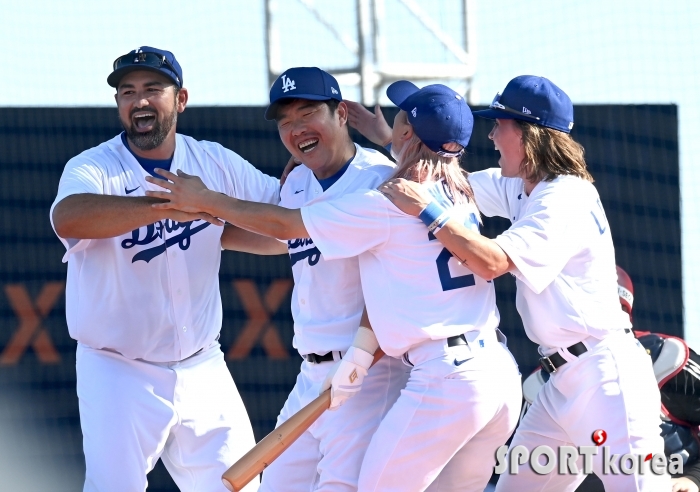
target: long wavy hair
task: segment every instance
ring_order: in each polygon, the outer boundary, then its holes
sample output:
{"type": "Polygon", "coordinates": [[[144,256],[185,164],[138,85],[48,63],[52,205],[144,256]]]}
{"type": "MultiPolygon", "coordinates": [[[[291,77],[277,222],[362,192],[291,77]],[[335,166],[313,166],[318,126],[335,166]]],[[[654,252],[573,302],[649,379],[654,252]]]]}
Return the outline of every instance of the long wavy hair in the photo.
{"type": "MultiPolygon", "coordinates": [[[[389,179],[400,178],[421,183],[428,182],[444,181],[454,200],[455,204],[474,202],[474,193],[467,179],[468,173],[459,166],[459,157],[444,156],[434,152],[427,147],[414,132],[412,136],[405,144],[397,156],[397,166],[395,171],[389,179]]],[[[448,152],[458,152],[463,149],[461,145],[454,143],[448,143],[443,146],[448,152]]],[[[407,124],[407,116],[403,114],[407,124]]]]}
{"type": "Polygon", "coordinates": [[[524,171],[525,179],[531,182],[551,181],[560,175],[571,175],[579,177],[590,182],[595,181],[587,169],[584,154],[584,148],[567,133],[519,120],[514,120],[522,132],[522,140],[525,152],[525,158],[521,164],[521,171],[524,171]]]}

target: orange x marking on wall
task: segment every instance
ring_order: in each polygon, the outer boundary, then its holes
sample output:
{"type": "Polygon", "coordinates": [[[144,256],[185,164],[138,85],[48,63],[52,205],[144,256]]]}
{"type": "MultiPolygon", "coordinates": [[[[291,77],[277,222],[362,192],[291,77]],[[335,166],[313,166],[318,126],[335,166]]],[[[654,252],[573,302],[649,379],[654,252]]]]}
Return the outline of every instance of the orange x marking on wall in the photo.
{"type": "Polygon", "coordinates": [[[292,286],[292,281],[288,279],[278,279],[273,281],[262,299],[255,283],[251,280],[239,280],[233,281],[233,285],[238,294],[248,318],[241,333],[227,353],[227,359],[245,359],[259,339],[262,346],[268,356],[273,359],[284,359],[290,357],[282,341],[277,328],[271,320],[271,316],[275,313],[286,298],[292,286]]]}
{"type": "Polygon", "coordinates": [[[65,286],[64,282],[46,282],[33,304],[24,284],[9,284],[5,286],[5,292],[12,308],[20,322],[19,326],[0,356],[0,365],[13,365],[17,363],[30,343],[39,360],[46,365],[60,362],[60,357],[53,344],[47,330],[41,326],[42,320],[46,318],[62,294],[65,286]]]}

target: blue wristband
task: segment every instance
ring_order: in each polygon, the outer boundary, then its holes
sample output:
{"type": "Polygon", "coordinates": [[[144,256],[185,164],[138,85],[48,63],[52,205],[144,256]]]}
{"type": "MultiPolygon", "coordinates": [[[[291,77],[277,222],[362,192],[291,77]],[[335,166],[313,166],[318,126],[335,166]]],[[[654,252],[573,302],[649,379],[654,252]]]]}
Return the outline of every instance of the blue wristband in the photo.
{"type": "Polygon", "coordinates": [[[442,214],[446,212],[446,209],[441,206],[438,202],[432,201],[427,207],[420,212],[419,217],[424,223],[427,226],[431,226],[442,214]]]}
{"type": "Polygon", "coordinates": [[[391,141],[386,145],[384,147],[389,153],[391,153],[392,146],[392,142],[391,141]]]}

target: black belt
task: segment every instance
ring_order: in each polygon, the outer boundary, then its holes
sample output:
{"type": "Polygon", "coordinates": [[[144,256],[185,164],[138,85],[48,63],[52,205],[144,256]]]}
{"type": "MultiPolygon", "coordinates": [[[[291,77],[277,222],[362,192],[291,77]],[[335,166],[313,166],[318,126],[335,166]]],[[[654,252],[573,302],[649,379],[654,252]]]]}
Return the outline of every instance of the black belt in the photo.
{"type": "MultiPolygon", "coordinates": [[[[558,352],[556,352],[549,356],[540,358],[539,362],[543,370],[550,374],[556,372],[556,370],[567,362],[558,352]]],[[[573,355],[577,357],[588,351],[587,347],[581,342],[576,343],[576,344],[569,346],[566,350],[573,355]]],[[[625,333],[629,333],[633,330],[625,329],[625,333]]]]}
{"type": "Polygon", "coordinates": [[[314,364],[331,361],[335,361],[334,353],[338,354],[338,359],[343,358],[340,352],[332,351],[322,355],[312,353],[301,356],[308,362],[314,364]]]}
{"type": "MultiPolygon", "coordinates": [[[[558,352],[556,352],[549,356],[540,358],[539,362],[543,370],[550,374],[556,372],[556,370],[567,362],[558,352]]],[[[566,348],[568,352],[577,357],[588,351],[587,347],[581,342],[579,342],[566,348]]]]}
{"type": "MultiPolygon", "coordinates": [[[[464,345],[468,345],[466,338],[464,334],[446,338],[448,348],[451,347],[464,345]]],[[[403,356],[404,361],[413,368],[413,364],[410,361],[408,357],[408,351],[403,356]]]]}

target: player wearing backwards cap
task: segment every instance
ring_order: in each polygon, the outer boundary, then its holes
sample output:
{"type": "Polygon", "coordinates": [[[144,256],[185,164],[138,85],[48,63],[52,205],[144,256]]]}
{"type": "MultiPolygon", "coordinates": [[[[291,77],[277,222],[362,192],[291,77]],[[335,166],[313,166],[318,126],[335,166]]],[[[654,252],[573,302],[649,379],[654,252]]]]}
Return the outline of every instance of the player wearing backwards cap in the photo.
{"type": "Polygon", "coordinates": [[[158,188],[146,181],[155,167],[179,169],[200,176],[211,189],[241,198],[278,203],[279,181],[259,172],[239,156],[217,144],[197,141],[176,132],[177,115],[185,109],[189,94],[183,86],[182,69],[172,53],[144,46],[117,59],[107,82],[116,89],[115,98],[124,133],[71,159],[66,165],[51,212],[52,225],[66,247],[68,267],[66,309],[69,332],[78,342],[76,366],[77,384],[86,468],[85,491],[145,491],[148,473],[160,457],[180,489],[191,491],[225,490],[220,478],[223,472],[255,443],[249,418],[226,365],[218,341],[222,317],[218,278],[221,246],[239,240],[235,228],[212,226],[213,217],[151,208],[160,200],[145,196],[146,190],[158,188]]]}
{"type": "MultiPolygon", "coordinates": [[[[554,450],[566,445],[592,445],[592,433],[599,428],[607,431],[606,445],[611,453],[642,455],[663,453],[663,441],[659,434],[659,393],[648,356],[629,332],[630,320],[618,307],[614,250],[609,225],[583,157],[583,148],[568,135],[573,125],[573,106],[566,93],[544,77],[520,76],[510,81],[502,94],[498,94],[488,109],[474,114],[496,120],[490,136],[500,154],[500,167],[470,174],[469,179],[482,214],[510,218],[513,226],[493,240],[474,233],[455,220],[448,221],[436,237],[457,257],[463,260],[476,274],[491,279],[510,271],[516,278],[517,290],[516,304],[529,338],[540,345],[541,365],[551,375],[515,433],[510,449],[521,444],[531,452],[542,444],[554,450]]],[[[500,477],[496,490],[573,491],[584,475],[537,474],[525,464],[514,475],[507,472],[500,477]]],[[[441,216],[443,208],[418,186],[403,180],[395,180],[380,189],[403,211],[415,215],[441,216]]],[[[669,476],[647,472],[637,475],[603,474],[603,452],[593,458],[594,469],[609,491],[660,491],[670,489],[669,476]]]]}
{"type": "MultiPolygon", "coordinates": [[[[290,68],[276,80],[270,90],[270,102],[265,117],[276,121],[281,140],[293,157],[304,163],[292,172],[281,191],[281,206],[291,209],[330,201],[360,189],[374,189],[394,172],[394,164],[380,153],[353,144],[348,133],[347,112],[337,81],[329,74],[315,67],[290,68]]],[[[322,382],[332,366],[348,351],[358,330],[364,306],[358,257],[327,258],[307,235],[287,240],[295,284],[292,296],[292,311],[294,319],[294,345],[304,359],[295,385],[278,418],[278,426],[317,396],[322,382]]],[[[399,360],[385,357],[369,370],[361,395],[339,408],[345,396],[337,395],[332,408],[338,410],[325,413],[283,454],[264,470],[261,491],[355,491],[364,453],[381,420],[396,400],[407,379],[407,368],[399,360]]]]}
{"type": "Polygon", "coordinates": [[[457,162],[472,133],[473,117],[463,98],[445,86],[435,85],[419,90],[405,81],[391,84],[386,94],[401,107],[395,123],[393,141],[399,161],[394,175],[421,182],[447,212],[431,221],[428,229],[417,219],[400,212],[380,192],[368,190],[347,194],[334,200],[312,203],[296,211],[238,200],[208,191],[198,179],[166,175],[174,183],[162,183],[171,192],[149,193],[171,201],[157,206],[209,212],[246,229],[280,238],[311,238],[327,260],[359,256],[360,275],[367,311],[375,332],[362,327],[343,359],[329,373],[323,386],[332,388],[332,400],[343,399],[358,391],[379,345],[390,357],[401,358],[412,369],[406,386],[375,432],[365,455],[359,479],[358,491],[483,491],[495,462],[495,450],[508,438],[518,418],[521,398],[520,378],[517,367],[497,328],[499,320],[493,285],[458,263],[434,237],[450,216],[478,234],[479,219],[469,186],[457,162]]]}

